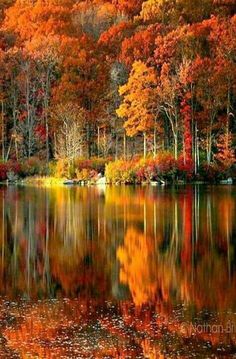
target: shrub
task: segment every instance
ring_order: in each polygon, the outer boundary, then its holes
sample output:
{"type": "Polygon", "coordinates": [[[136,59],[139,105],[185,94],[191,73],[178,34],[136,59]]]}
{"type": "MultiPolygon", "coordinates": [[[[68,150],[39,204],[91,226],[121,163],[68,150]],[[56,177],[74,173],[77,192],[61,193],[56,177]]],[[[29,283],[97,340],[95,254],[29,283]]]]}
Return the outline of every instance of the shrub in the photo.
{"type": "Polygon", "coordinates": [[[21,164],[17,162],[16,162],[11,161],[7,162],[7,168],[8,172],[11,172],[15,174],[15,175],[19,175],[21,172],[22,168],[21,164]]]}
{"type": "Polygon", "coordinates": [[[36,157],[32,157],[28,159],[27,159],[21,163],[19,174],[23,177],[30,176],[42,175],[46,175],[47,173],[47,166],[45,162],[36,157]]]}
{"type": "Polygon", "coordinates": [[[146,182],[146,181],[150,182],[151,180],[155,179],[157,175],[156,168],[155,160],[150,158],[151,159],[141,159],[138,161],[137,162],[135,166],[135,172],[136,182],[139,183],[146,182]]]}
{"type": "Polygon", "coordinates": [[[60,178],[76,178],[80,180],[88,180],[94,177],[99,173],[104,174],[105,172],[105,166],[109,159],[94,158],[89,160],[87,159],[76,158],[76,159],[72,161],[67,159],[62,159],[58,160],[56,164],[51,165],[51,169],[50,174],[60,178]]]}
{"type": "Polygon", "coordinates": [[[91,165],[92,169],[96,170],[97,172],[102,174],[103,176],[105,172],[106,164],[112,159],[106,158],[108,159],[96,158],[92,158],[91,161],[91,165]]]}
{"type": "Polygon", "coordinates": [[[55,176],[59,178],[74,178],[75,176],[75,166],[73,162],[70,161],[72,160],[66,159],[61,159],[57,161],[56,167],[55,176]]]}
{"type": "Polygon", "coordinates": [[[204,180],[212,182],[216,182],[219,178],[220,180],[221,175],[219,166],[215,163],[207,164],[209,163],[204,162],[201,166],[200,171],[199,171],[201,176],[202,176],[204,180]]]}
{"type": "Polygon", "coordinates": [[[88,181],[96,178],[98,175],[97,171],[91,169],[87,169],[85,168],[81,170],[76,170],[76,178],[81,181],[88,181]]]}
{"type": "Polygon", "coordinates": [[[7,179],[11,181],[15,181],[19,179],[18,178],[21,172],[21,166],[18,162],[14,162],[10,161],[6,164],[7,166],[7,179]]]}
{"type": "Polygon", "coordinates": [[[111,162],[106,165],[105,175],[108,183],[118,183],[129,184],[134,183],[135,179],[134,163],[132,161],[116,160],[118,161],[111,162]]]}
{"type": "Polygon", "coordinates": [[[149,182],[153,180],[163,179],[164,180],[172,180],[176,174],[177,170],[177,166],[174,157],[171,153],[167,152],[162,152],[154,158],[143,159],[139,160],[136,166],[136,179],[138,183],[145,182],[145,181],[149,182]]]}
{"type": "Polygon", "coordinates": [[[110,161],[107,159],[100,158],[84,159],[80,159],[78,158],[74,160],[75,169],[80,171],[84,169],[87,169],[94,170],[99,173],[104,174],[105,172],[105,168],[106,164],[110,161]]]}
{"type": "Polygon", "coordinates": [[[57,162],[53,161],[51,161],[48,166],[48,175],[52,177],[56,177],[57,171],[57,162]]]}
{"type": "Polygon", "coordinates": [[[7,176],[8,168],[6,163],[0,163],[0,180],[3,181],[1,180],[6,180],[7,178],[7,176]]]}
{"type": "Polygon", "coordinates": [[[173,179],[177,172],[177,164],[175,159],[172,153],[168,152],[160,152],[155,159],[156,166],[157,176],[161,177],[164,179],[168,180],[173,179]]]}
{"type": "Polygon", "coordinates": [[[124,183],[126,184],[135,183],[149,182],[153,180],[163,179],[164,180],[172,180],[175,175],[177,171],[177,167],[176,162],[172,154],[167,152],[164,152],[159,154],[156,158],[136,159],[128,161],[120,160],[114,162],[110,162],[106,167],[106,171],[105,173],[108,183],[124,183]]]}
{"type": "Polygon", "coordinates": [[[191,158],[186,160],[183,159],[185,158],[181,155],[178,159],[177,164],[178,173],[178,177],[182,178],[183,179],[188,179],[188,180],[192,179],[193,175],[193,161],[191,158]]]}
{"type": "Polygon", "coordinates": [[[0,163],[0,180],[13,179],[17,179],[18,176],[21,172],[21,166],[18,162],[14,162],[10,161],[6,163],[0,163]]]}
{"type": "Polygon", "coordinates": [[[121,177],[121,182],[125,184],[131,184],[135,182],[135,175],[134,168],[134,164],[131,160],[130,162],[124,161],[120,161],[122,162],[121,165],[120,169],[121,177]]]}
{"type": "Polygon", "coordinates": [[[147,179],[146,166],[146,162],[143,158],[142,160],[138,161],[135,167],[135,172],[136,182],[139,183],[145,182],[147,179]]]}

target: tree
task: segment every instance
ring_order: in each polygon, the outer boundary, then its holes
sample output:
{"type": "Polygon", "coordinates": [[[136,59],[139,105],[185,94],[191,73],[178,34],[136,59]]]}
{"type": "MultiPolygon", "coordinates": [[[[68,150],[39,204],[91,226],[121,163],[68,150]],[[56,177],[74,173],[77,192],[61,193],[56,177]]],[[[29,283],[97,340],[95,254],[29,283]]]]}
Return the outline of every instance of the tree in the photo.
{"type": "Polygon", "coordinates": [[[74,5],[73,12],[73,21],[76,27],[78,27],[83,32],[97,39],[98,39],[101,34],[112,27],[113,24],[116,24],[122,21],[122,16],[119,16],[118,11],[114,4],[107,1],[102,1],[98,2],[94,1],[82,1],[74,5]]]}
{"type": "Polygon", "coordinates": [[[138,15],[140,11],[142,6],[143,0],[112,0],[112,1],[116,6],[117,8],[122,14],[127,15],[132,18],[133,16],[138,15]]]}
{"type": "Polygon", "coordinates": [[[223,134],[228,133],[234,143],[235,132],[236,70],[236,43],[235,38],[236,26],[235,3],[230,0],[198,0],[194,2],[190,0],[58,0],[2,0],[0,6],[1,25],[0,38],[0,96],[2,159],[20,159],[37,155],[49,161],[53,156],[54,140],[60,128],[56,128],[49,113],[59,104],[65,106],[71,103],[85,111],[82,153],[86,157],[113,155],[118,158],[124,147],[124,155],[140,154],[142,145],[144,154],[153,147],[156,155],[157,143],[164,149],[174,151],[176,160],[179,155],[190,172],[193,157],[196,175],[205,154],[208,165],[216,159],[215,154],[223,142],[223,134]]]}
{"type": "Polygon", "coordinates": [[[35,36],[43,35],[46,33],[51,35],[54,34],[67,35],[71,33],[72,28],[71,15],[71,11],[73,4],[73,0],[38,0],[34,1],[24,0],[16,0],[12,6],[6,10],[6,15],[3,24],[4,29],[12,32],[18,35],[19,41],[25,41],[30,40],[35,36]]]}
{"type": "Polygon", "coordinates": [[[55,83],[56,76],[58,71],[56,70],[58,66],[60,56],[59,52],[60,46],[60,37],[55,35],[48,36],[40,35],[42,36],[34,37],[31,41],[27,41],[26,48],[31,58],[35,61],[36,68],[39,77],[38,80],[41,86],[42,100],[42,115],[44,122],[41,127],[45,129],[46,145],[46,160],[48,164],[50,157],[50,135],[49,112],[49,108],[51,99],[52,87],[53,82],[55,83]]]}
{"type": "Polygon", "coordinates": [[[235,164],[236,160],[235,154],[235,150],[232,146],[232,135],[228,132],[230,131],[226,131],[226,133],[220,135],[218,140],[217,147],[218,152],[215,156],[215,159],[220,167],[221,171],[224,173],[231,169],[234,164],[235,164]]]}
{"type": "Polygon", "coordinates": [[[174,148],[175,160],[178,156],[178,142],[180,127],[179,102],[180,93],[179,78],[179,73],[175,74],[171,72],[170,66],[168,64],[164,64],[162,67],[158,83],[157,92],[159,107],[161,112],[167,119],[169,123],[173,137],[174,148]]]}
{"type": "Polygon", "coordinates": [[[37,79],[36,69],[35,64],[26,53],[22,53],[19,59],[19,74],[17,78],[19,89],[20,97],[20,101],[18,109],[19,113],[18,130],[24,140],[22,143],[22,150],[23,156],[29,158],[34,155],[35,151],[37,151],[39,143],[38,142],[37,129],[40,124],[41,112],[41,92],[40,85],[37,79]]]}
{"type": "Polygon", "coordinates": [[[118,116],[126,119],[124,126],[128,136],[132,137],[138,134],[143,134],[144,140],[144,157],[146,157],[147,151],[146,141],[147,139],[147,133],[155,128],[156,108],[156,92],[157,81],[155,72],[152,67],[147,67],[142,61],[137,61],[133,63],[132,69],[127,84],[120,87],[120,95],[123,96],[123,101],[117,111],[118,116]]]}
{"type": "Polygon", "coordinates": [[[4,11],[14,3],[14,0],[2,0],[0,4],[0,23],[3,20],[4,16],[4,11]]]}
{"type": "Polygon", "coordinates": [[[140,60],[146,63],[153,58],[154,52],[156,46],[155,42],[157,35],[162,31],[162,27],[158,25],[157,26],[151,25],[146,29],[138,31],[131,37],[127,37],[123,40],[121,48],[120,59],[122,62],[130,68],[134,61],[140,60]]]}
{"type": "Polygon", "coordinates": [[[178,17],[182,19],[186,23],[194,23],[201,22],[205,19],[209,18],[212,13],[213,9],[214,9],[213,0],[195,0],[194,3],[190,0],[177,0],[176,3],[178,17]]]}
{"type": "Polygon", "coordinates": [[[189,105],[187,95],[185,95],[185,97],[181,102],[181,108],[180,112],[182,116],[183,120],[183,161],[185,166],[187,166],[189,172],[191,173],[192,161],[192,125],[191,121],[192,119],[192,115],[191,106],[189,105]]]}
{"type": "Polygon", "coordinates": [[[148,0],[143,3],[142,8],[140,15],[143,20],[147,22],[156,22],[166,24],[170,24],[175,26],[181,23],[195,23],[200,22],[210,16],[213,9],[213,0],[196,0],[194,3],[190,0],[148,0]]]}
{"type": "Polygon", "coordinates": [[[198,115],[198,119],[199,127],[203,148],[206,152],[206,159],[209,166],[213,158],[213,153],[212,151],[215,139],[222,126],[226,125],[220,120],[225,117],[228,123],[229,121],[229,106],[228,77],[230,72],[227,67],[224,61],[220,59],[200,58],[198,56],[192,64],[192,80],[195,85],[195,100],[198,104],[199,108],[198,115]],[[227,113],[227,117],[221,116],[222,111],[227,113]]]}
{"type": "Polygon", "coordinates": [[[107,60],[110,59],[115,62],[118,58],[121,50],[121,46],[124,39],[128,38],[133,34],[135,27],[133,23],[131,22],[127,22],[123,21],[118,24],[116,24],[112,26],[106,31],[102,33],[98,41],[98,45],[102,47],[103,51],[107,56],[107,60]]]}
{"type": "Polygon", "coordinates": [[[103,109],[103,102],[105,89],[107,88],[107,82],[109,78],[108,66],[100,53],[96,42],[86,35],[82,35],[80,38],[64,37],[61,40],[60,50],[61,56],[60,66],[59,67],[61,76],[59,81],[53,92],[53,102],[74,102],[84,109],[87,113],[86,134],[87,156],[90,157],[96,151],[94,137],[96,131],[97,121],[99,118],[100,113],[103,109]]]}
{"type": "Polygon", "coordinates": [[[141,11],[140,16],[143,21],[148,22],[154,23],[156,22],[166,24],[170,19],[170,14],[172,10],[173,12],[174,6],[174,1],[172,0],[148,0],[144,2],[143,2],[141,11]]]}
{"type": "Polygon", "coordinates": [[[86,122],[86,115],[85,110],[73,103],[67,103],[65,104],[58,104],[55,108],[52,113],[53,118],[57,128],[56,133],[55,148],[55,152],[56,158],[63,159],[68,159],[72,160],[80,156],[81,158],[83,153],[84,133],[84,125],[86,122]]]}

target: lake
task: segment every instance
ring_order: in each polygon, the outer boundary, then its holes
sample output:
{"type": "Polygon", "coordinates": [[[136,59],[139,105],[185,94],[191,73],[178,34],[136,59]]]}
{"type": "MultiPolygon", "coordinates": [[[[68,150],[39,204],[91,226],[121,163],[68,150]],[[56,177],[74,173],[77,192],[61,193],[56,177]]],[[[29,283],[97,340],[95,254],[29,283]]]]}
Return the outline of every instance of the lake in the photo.
{"type": "Polygon", "coordinates": [[[236,186],[226,186],[132,187],[89,188],[85,187],[43,188],[1,186],[0,194],[0,358],[204,358],[227,358],[236,356],[236,186]]]}

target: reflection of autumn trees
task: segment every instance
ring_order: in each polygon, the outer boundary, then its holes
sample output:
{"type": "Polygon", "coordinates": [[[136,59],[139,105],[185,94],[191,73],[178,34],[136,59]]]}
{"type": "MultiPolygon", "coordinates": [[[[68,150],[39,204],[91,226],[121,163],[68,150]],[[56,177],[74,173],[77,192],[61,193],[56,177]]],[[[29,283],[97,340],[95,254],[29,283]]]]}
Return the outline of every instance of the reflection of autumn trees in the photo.
{"type": "Polygon", "coordinates": [[[53,216],[54,225],[49,235],[50,239],[49,245],[51,269],[53,277],[59,282],[62,289],[67,294],[74,294],[79,291],[88,290],[95,293],[104,290],[105,283],[106,271],[104,271],[106,264],[106,252],[104,249],[104,229],[100,221],[99,204],[97,191],[85,189],[81,191],[64,191],[58,190],[57,199],[54,201],[53,216]]]}
{"type": "Polygon", "coordinates": [[[96,358],[105,357],[134,358],[138,357],[161,358],[164,352],[172,351],[175,358],[179,350],[183,358],[188,356],[188,350],[210,342],[212,346],[202,351],[202,357],[215,353],[220,342],[236,345],[235,336],[200,334],[193,343],[191,324],[199,311],[203,313],[207,309],[216,316],[207,316],[203,319],[210,323],[220,322],[226,325],[229,319],[236,324],[236,319],[231,313],[221,314],[230,307],[235,312],[236,280],[234,253],[235,249],[234,236],[236,232],[235,213],[235,195],[231,187],[202,188],[184,187],[172,189],[140,187],[135,189],[131,187],[85,188],[30,189],[10,187],[0,189],[0,293],[14,299],[18,296],[36,298],[46,297],[78,299],[65,301],[61,300],[22,305],[22,314],[15,309],[5,308],[0,301],[0,318],[2,323],[10,321],[2,330],[11,350],[19,348],[19,339],[22,343],[22,354],[28,347],[31,355],[47,358],[77,354],[72,350],[77,350],[81,358],[92,352],[96,358]],[[96,339],[96,347],[88,338],[88,332],[96,339]],[[176,304],[181,304],[176,312],[176,304]],[[116,298],[122,301],[118,305],[116,298]],[[171,340],[171,348],[167,345],[171,340]],[[93,299],[92,306],[88,304],[93,299]]]}
{"type": "Polygon", "coordinates": [[[88,189],[73,192],[68,189],[63,190],[57,189],[49,191],[44,189],[35,190],[31,189],[17,191],[13,188],[2,193],[1,212],[2,227],[1,240],[1,277],[2,283],[1,292],[10,295],[17,293],[29,296],[47,295],[54,296],[58,293],[74,296],[83,291],[90,291],[95,295],[103,293],[109,282],[106,278],[106,253],[104,239],[104,229],[103,220],[98,218],[103,217],[103,212],[98,214],[100,204],[96,190],[86,193],[88,189]]]}
{"type": "Polygon", "coordinates": [[[126,284],[135,303],[139,305],[152,301],[193,303],[199,308],[209,305],[216,307],[233,305],[235,273],[234,268],[234,250],[233,235],[235,231],[235,194],[228,188],[212,187],[203,191],[190,187],[183,187],[175,191],[155,188],[109,187],[105,190],[94,188],[17,189],[13,187],[0,190],[0,293],[14,296],[17,293],[28,296],[54,296],[59,295],[76,296],[80,293],[107,296],[107,291],[120,298],[127,295],[121,284],[126,284]],[[209,296],[205,290],[206,286],[215,295],[209,296]]]}
{"type": "MultiPolygon", "coordinates": [[[[203,194],[196,189],[186,187],[177,193],[159,191],[147,193],[146,189],[140,190],[145,195],[139,197],[139,203],[134,200],[133,210],[137,216],[129,215],[131,219],[126,225],[126,232],[123,245],[118,248],[117,254],[120,264],[120,281],[127,285],[135,304],[140,305],[157,300],[171,304],[182,302],[195,305],[199,309],[206,307],[220,309],[235,306],[234,297],[236,276],[233,270],[233,252],[234,248],[232,235],[235,230],[235,224],[232,219],[235,214],[235,198],[228,189],[212,189],[203,194]]],[[[133,208],[126,195],[126,208],[133,208]]]]}
{"type": "Polygon", "coordinates": [[[153,241],[142,235],[132,228],[129,228],[126,235],[124,246],[118,248],[117,256],[121,264],[120,278],[121,282],[128,285],[133,299],[136,305],[142,305],[150,300],[154,300],[157,288],[156,289],[155,267],[156,269],[155,255],[153,245],[153,241]]]}

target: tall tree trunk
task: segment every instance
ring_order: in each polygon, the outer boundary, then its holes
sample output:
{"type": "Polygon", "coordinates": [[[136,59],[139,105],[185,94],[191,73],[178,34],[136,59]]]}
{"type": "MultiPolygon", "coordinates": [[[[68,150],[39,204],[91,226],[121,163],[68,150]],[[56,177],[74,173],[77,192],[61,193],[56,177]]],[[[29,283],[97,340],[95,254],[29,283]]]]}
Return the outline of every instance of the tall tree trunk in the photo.
{"type": "MultiPolygon", "coordinates": [[[[15,153],[17,162],[19,160],[18,147],[17,129],[17,97],[16,86],[17,86],[15,82],[13,84],[14,91],[13,94],[13,107],[12,111],[13,117],[13,123],[14,139],[15,153]]],[[[12,81],[14,81],[13,79],[12,81]]]]}
{"type": "Polygon", "coordinates": [[[118,158],[118,141],[117,130],[115,130],[115,160],[119,159],[118,158]]]}
{"type": "Polygon", "coordinates": [[[178,137],[176,133],[174,135],[174,152],[175,160],[179,159],[178,158],[178,137]]]}
{"type": "Polygon", "coordinates": [[[87,153],[88,151],[87,155],[90,160],[91,156],[91,135],[90,130],[91,132],[90,125],[88,122],[86,132],[87,142],[87,146],[88,150],[87,153]]]}
{"type": "Polygon", "coordinates": [[[200,148],[199,141],[197,138],[197,166],[199,170],[200,164],[200,148]]]}
{"type": "Polygon", "coordinates": [[[186,149],[184,135],[183,137],[183,153],[184,165],[186,165],[186,149]]]}
{"type": "Polygon", "coordinates": [[[47,164],[49,163],[49,159],[50,155],[49,150],[49,132],[48,115],[49,100],[50,82],[50,70],[51,69],[47,68],[46,80],[45,89],[45,99],[44,103],[45,119],[46,139],[46,158],[47,164]]]}
{"type": "Polygon", "coordinates": [[[103,153],[104,159],[106,156],[106,128],[104,128],[104,135],[103,133],[104,139],[103,153]]]}
{"type": "Polygon", "coordinates": [[[145,159],[147,155],[147,143],[146,132],[144,132],[143,137],[143,153],[145,159]]]}
{"type": "Polygon", "coordinates": [[[2,125],[2,160],[4,163],[5,159],[5,131],[4,116],[4,104],[2,100],[1,102],[1,109],[2,125]]]}
{"type": "Polygon", "coordinates": [[[212,135],[211,130],[210,130],[207,135],[207,163],[209,166],[211,162],[211,158],[212,144],[212,135]]]}
{"type": "Polygon", "coordinates": [[[210,165],[212,156],[212,130],[214,118],[214,113],[213,115],[212,113],[211,118],[209,129],[207,135],[207,164],[210,165]]]}
{"type": "Polygon", "coordinates": [[[231,102],[230,85],[230,81],[228,78],[228,84],[227,99],[227,116],[226,131],[227,136],[229,139],[229,135],[230,119],[230,112],[231,102]]]}
{"type": "Polygon", "coordinates": [[[194,134],[195,132],[194,145],[194,170],[195,176],[198,172],[198,131],[197,124],[195,124],[195,129],[194,134]]]}
{"type": "Polygon", "coordinates": [[[154,156],[158,155],[157,154],[157,136],[156,123],[156,119],[155,117],[154,130],[153,134],[154,138],[154,156]]]}
{"type": "Polygon", "coordinates": [[[97,154],[99,158],[100,156],[100,128],[98,125],[97,132],[97,154]]]}
{"type": "Polygon", "coordinates": [[[127,157],[127,140],[126,133],[124,130],[123,141],[123,156],[125,160],[127,157]]]}
{"type": "Polygon", "coordinates": [[[30,158],[32,154],[32,120],[31,118],[32,114],[30,108],[30,95],[29,70],[29,64],[27,64],[26,83],[26,99],[27,117],[27,131],[28,137],[27,142],[28,147],[27,152],[28,158],[30,158]]]}

